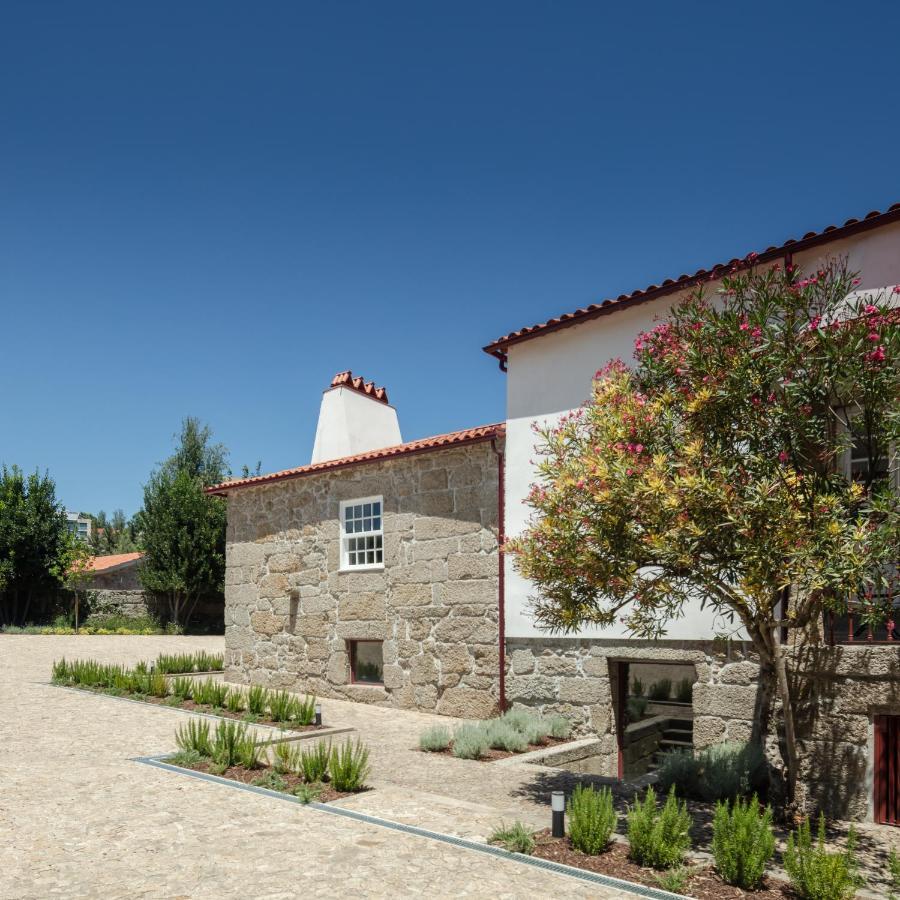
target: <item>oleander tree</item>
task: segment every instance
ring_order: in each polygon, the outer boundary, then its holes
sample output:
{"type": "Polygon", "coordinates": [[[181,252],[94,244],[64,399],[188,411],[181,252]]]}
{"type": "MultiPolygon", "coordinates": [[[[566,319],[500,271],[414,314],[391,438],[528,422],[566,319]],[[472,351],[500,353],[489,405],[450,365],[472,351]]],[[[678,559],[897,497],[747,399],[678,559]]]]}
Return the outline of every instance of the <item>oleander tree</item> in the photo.
{"type": "Polygon", "coordinates": [[[525,531],[508,545],[518,568],[538,589],[530,604],[537,624],[556,634],[622,621],[635,636],[656,638],[694,602],[713,607],[724,636],[743,629],[759,656],[763,728],[774,727],[775,698],[781,701],[783,776],[789,804],[795,801],[798,765],[794,718],[781,632],[814,640],[825,612],[841,613],[865,597],[860,615],[876,618],[885,612],[876,608],[900,546],[896,451],[900,441],[900,333],[895,294],[857,292],[859,280],[840,259],[807,276],[792,266],[761,268],[749,257],[750,269],[731,272],[713,296],[701,289],[674,307],[666,319],[636,340],[634,366],[614,361],[596,374],[589,402],[553,425],[540,429],[538,478],[526,500],[533,513],[525,531]],[[857,462],[848,478],[851,445],[857,462]]]}

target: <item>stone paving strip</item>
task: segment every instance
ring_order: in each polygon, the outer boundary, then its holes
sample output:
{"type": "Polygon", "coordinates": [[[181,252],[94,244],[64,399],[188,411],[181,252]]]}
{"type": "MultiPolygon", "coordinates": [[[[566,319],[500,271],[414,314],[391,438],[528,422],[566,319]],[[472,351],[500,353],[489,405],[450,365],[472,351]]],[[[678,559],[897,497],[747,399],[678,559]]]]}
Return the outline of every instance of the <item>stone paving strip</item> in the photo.
{"type": "MultiPolygon", "coordinates": [[[[169,709],[64,691],[47,684],[52,661],[64,655],[132,665],[165,652],[222,651],[220,637],[1,635],[0,640],[0,713],[5,741],[0,760],[0,898],[266,898],[355,896],[366,897],[612,897],[633,895],[449,844],[333,815],[313,815],[294,804],[137,763],[134,758],[174,749],[174,731],[182,717],[169,709]]],[[[425,760],[414,749],[419,728],[441,718],[326,700],[325,723],[354,727],[372,747],[374,791],[351,800],[369,797],[421,827],[452,832],[453,823],[474,833],[521,809],[532,809],[532,818],[545,820],[540,801],[509,796],[529,779],[515,767],[501,768],[446,758],[425,760]],[[470,826],[472,802],[479,807],[479,829],[470,826]],[[433,805],[428,796],[412,797],[418,790],[443,798],[433,805]]]]}

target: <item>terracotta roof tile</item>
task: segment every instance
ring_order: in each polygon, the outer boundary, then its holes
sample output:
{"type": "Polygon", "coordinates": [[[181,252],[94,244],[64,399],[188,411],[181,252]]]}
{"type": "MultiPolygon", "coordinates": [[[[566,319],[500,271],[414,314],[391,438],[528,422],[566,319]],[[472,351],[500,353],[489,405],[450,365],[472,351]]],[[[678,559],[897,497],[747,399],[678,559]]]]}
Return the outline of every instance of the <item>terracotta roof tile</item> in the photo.
{"type": "Polygon", "coordinates": [[[229,481],[206,489],[207,493],[216,494],[226,494],[233,489],[259,485],[290,478],[300,477],[340,468],[404,456],[419,452],[432,451],[490,440],[505,435],[505,423],[497,423],[434,436],[370,451],[365,453],[344,457],[268,474],[229,481]]]}
{"type": "Polygon", "coordinates": [[[130,553],[98,556],[92,557],[88,566],[89,570],[96,572],[101,572],[124,565],[128,563],[142,558],[144,554],[140,552],[134,552],[130,553]]]}
{"type": "Polygon", "coordinates": [[[383,387],[376,387],[373,381],[365,382],[361,376],[354,376],[351,370],[337,373],[332,380],[331,387],[343,386],[357,391],[387,404],[388,400],[387,390],[383,387]]]}
{"type": "Polygon", "coordinates": [[[714,280],[733,270],[746,268],[753,264],[771,261],[787,254],[801,251],[900,220],[900,203],[895,203],[885,211],[870,211],[863,219],[852,218],[840,225],[829,225],[820,231],[809,231],[799,239],[790,239],[777,246],[771,246],[759,253],[717,264],[708,269],[700,269],[692,274],[683,274],[675,279],[666,279],[660,285],[652,284],[647,287],[593,304],[505,335],[482,349],[505,363],[508,346],[563,328],[569,327],[617,310],[697,285],[707,280],[714,280]]]}

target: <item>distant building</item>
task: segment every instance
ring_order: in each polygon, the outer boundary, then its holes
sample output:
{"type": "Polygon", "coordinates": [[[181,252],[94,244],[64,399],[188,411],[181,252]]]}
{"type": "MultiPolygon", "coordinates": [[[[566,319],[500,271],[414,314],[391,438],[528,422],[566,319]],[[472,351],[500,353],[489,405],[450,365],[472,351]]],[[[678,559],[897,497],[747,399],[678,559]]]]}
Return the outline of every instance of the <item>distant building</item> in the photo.
{"type": "Polygon", "coordinates": [[[80,540],[86,542],[90,540],[92,528],[92,520],[75,512],[67,511],[66,513],[68,530],[80,540]]]}

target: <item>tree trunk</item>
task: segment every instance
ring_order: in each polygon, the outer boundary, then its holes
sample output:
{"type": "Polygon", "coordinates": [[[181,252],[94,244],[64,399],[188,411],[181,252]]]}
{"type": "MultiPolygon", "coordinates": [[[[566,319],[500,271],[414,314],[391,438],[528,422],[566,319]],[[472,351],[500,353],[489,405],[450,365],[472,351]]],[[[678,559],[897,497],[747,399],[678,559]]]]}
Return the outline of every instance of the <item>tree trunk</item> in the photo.
{"type": "Polygon", "coordinates": [[[791,701],[786,662],[783,654],[777,627],[773,627],[771,633],[771,642],[779,697],[781,701],[784,726],[784,744],[785,750],[784,759],[786,766],[788,812],[795,812],[797,778],[799,769],[798,762],[793,706],[791,701]]]}

